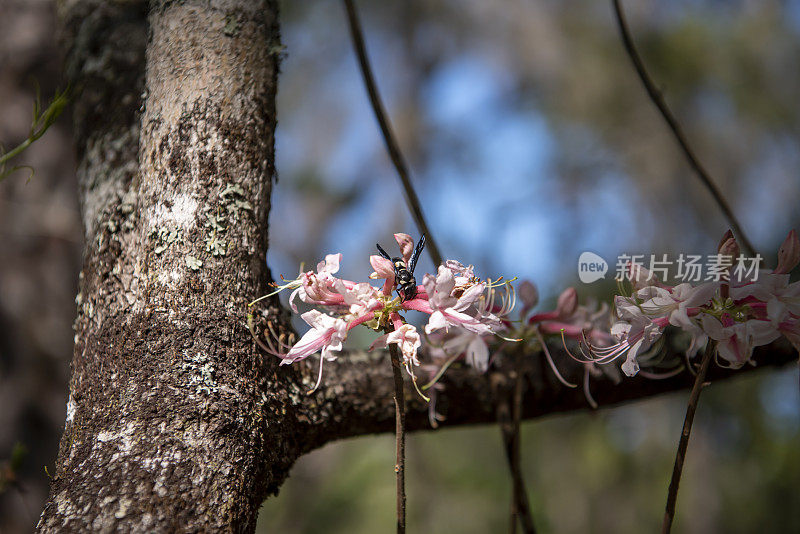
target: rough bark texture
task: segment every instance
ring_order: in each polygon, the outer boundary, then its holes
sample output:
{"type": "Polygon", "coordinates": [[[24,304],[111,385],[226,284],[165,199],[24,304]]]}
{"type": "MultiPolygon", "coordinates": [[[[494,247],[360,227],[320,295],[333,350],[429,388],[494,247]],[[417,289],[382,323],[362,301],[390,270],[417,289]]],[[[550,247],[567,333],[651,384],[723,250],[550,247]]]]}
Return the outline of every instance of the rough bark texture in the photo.
{"type": "Polygon", "coordinates": [[[243,325],[247,301],[266,289],[267,218],[274,158],[275,97],[278,62],[277,6],[275,2],[221,1],[154,2],[150,7],[140,2],[65,2],[60,8],[69,50],[69,73],[82,92],[76,104],[82,209],[87,246],[81,280],[68,414],[49,499],[38,526],[40,530],[116,530],[147,531],[252,529],[258,507],[269,490],[275,490],[297,455],[285,415],[286,389],[270,384],[276,361],[259,355],[243,325]]]}
{"type": "MultiPolygon", "coordinates": [[[[141,1],[69,0],[59,4],[69,77],[80,92],[74,106],[86,251],[81,279],[67,418],[48,500],[37,528],[42,531],[252,531],[261,500],[276,491],[299,455],[334,439],[393,430],[392,379],[385,355],[347,354],[327,369],[323,388],[308,397],[305,393],[316,380],[312,364],[278,368],[275,357],[259,353],[246,327],[247,301],[266,292],[267,219],[274,164],[275,96],[280,47],[275,0],[227,0],[141,1]]],[[[437,408],[448,417],[446,425],[492,422],[496,414],[489,380],[504,380],[507,370],[501,368],[489,377],[456,368],[447,374],[437,408]]],[[[561,387],[539,358],[530,358],[525,369],[525,418],[586,407],[582,392],[561,387]]],[[[604,405],[688,387],[690,378],[678,377],[665,381],[628,380],[622,388],[603,378],[593,384],[595,398],[604,405]]],[[[427,407],[410,388],[408,429],[428,428],[427,407]]],[[[262,309],[259,321],[287,334],[287,322],[273,302],[262,309]]],[[[774,345],[761,352],[765,363],[783,363],[795,356],[788,346],[774,345]]],[[[573,366],[573,379],[581,379],[581,367],[573,366]]]]}

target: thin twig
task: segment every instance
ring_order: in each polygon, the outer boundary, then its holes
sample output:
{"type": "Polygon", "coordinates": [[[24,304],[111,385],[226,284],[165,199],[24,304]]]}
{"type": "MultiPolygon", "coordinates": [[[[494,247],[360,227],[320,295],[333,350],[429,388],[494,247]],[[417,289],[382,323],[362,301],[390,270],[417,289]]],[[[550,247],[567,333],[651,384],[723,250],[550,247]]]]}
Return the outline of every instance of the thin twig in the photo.
{"type": "Polygon", "coordinates": [[[524,530],[525,534],[535,534],[535,528],[533,522],[521,468],[521,456],[520,452],[521,442],[520,429],[522,413],[523,385],[523,372],[517,368],[512,409],[514,439],[512,453],[513,451],[514,468],[515,500],[517,503],[518,514],[524,530]]]}
{"type": "Polygon", "coordinates": [[[367,54],[361,26],[353,0],[344,0],[352,39],[365,85],[389,155],[401,181],[409,208],[420,232],[426,236],[427,248],[435,266],[441,265],[443,261],[438,247],[423,215],[420,201],[410,180],[408,167],[400,150],[381,100],[367,54]]]}
{"type": "Polygon", "coordinates": [[[744,251],[751,255],[755,254],[755,249],[747,237],[728,203],[720,190],[702,165],[692,149],[681,127],[665,102],[661,93],[652,80],[646,69],[644,64],[633,43],[621,5],[619,0],[612,1],[620,33],[625,49],[631,60],[639,77],[651,100],[658,109],[672,132],[688,161],[700,180],[704,184],[727,219],[733,230],[737,235],[744,251]]]}
{"type": "Polygon", "coordinates": [[[512,498],[509,531],[512,534],[516,533],[517,523],[521,523],[525,534],[535,534],[535,529],[527,496],[527,492],[521,470],[520,437],[520,425],[522,408],[523,388],[523,376],[516,365],[514,389],[512,395],[503,392],[501,387],[497,387],[497,416],[504,444],[504,450],[512,480],[512,498]]]}
{"type": "Polygon", "coordinates": [[[394,396],[396,427],[396,462],[395,466],[396,480],[397,534],[405,533],[406,521],[406,505],[405,482],[404,478],[405,472],[405,411],[404,388],[399,354],[397,344],[389,344],[389,351],[393,373],[395,392],[394,396]]]}
{"type": "Polygon", "coordinates": [[[664,519],[662,525],[662,534],[668,534],[671,529],[675,512],[678,489],[694,417],[705,379],[716,345],[713,341],[709,339],[700,367],[695,378],[694,384],[689,397],[684,424],[676,455],[672,476],[669,487],[664,519]]]}

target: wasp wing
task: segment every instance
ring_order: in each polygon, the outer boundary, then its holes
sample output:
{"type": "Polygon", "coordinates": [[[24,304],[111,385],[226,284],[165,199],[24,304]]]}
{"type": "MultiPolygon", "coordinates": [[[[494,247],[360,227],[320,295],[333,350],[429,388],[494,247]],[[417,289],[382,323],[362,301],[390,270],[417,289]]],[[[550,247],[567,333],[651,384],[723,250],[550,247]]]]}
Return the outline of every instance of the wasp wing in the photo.
{"type": "Polygon", "coordinates": [[[425,236],[426,235],[422,234],[414,250],[409,262],[408,268],[409,272],[413,275],[414,270],[420,255],[424,247],[425,243],[425,236]]]}
{"type": "Polygon", "coordinates": [[[381,256],[386,259],[390,261],[392,261],[390,256],[389,255],[380,245],[381,244],[376,244],[378,250],[381,256]]]}

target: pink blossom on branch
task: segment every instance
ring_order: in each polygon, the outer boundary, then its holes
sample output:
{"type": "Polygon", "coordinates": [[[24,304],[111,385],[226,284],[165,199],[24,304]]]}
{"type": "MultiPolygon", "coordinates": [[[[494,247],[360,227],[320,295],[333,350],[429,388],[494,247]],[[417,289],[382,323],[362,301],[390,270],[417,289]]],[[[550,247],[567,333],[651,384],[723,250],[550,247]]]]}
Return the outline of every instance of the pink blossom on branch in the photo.
{"type": "MultiPolygon", "coordinates": [[[[599,346],[588,339],[583,340],[581,350],[585,360],[597,363],[609,363],[625,355],[622,370],[631,377],[639,372],[639,357],[658,340],[666,326],[670,324],[691,334],[692,340],[686,356],[693,357],[709,338],[716,342],[717,361],[723,360],[727,366],[738,367],[751,362],[753,347],[771,343],[783,334],[800,350],[800,281],[790,285],[788,271],[800,263],[800,244],[796,232],[792,229],[779,251],[779,265],[775,272],[762,272],[757,280],[731,280],[732,264],[721,281],[694,286],[685,283],[673,287],[661,283],[652,277],[646,276],[643,268],[630,267],[629,274],[634,291],[630,296],[617,296],[615,300],[615,312],[617,320],[610,330],[617,343],[610,346],[599,346]]],[[[729,231],[722,239],[718,252],[728,257],[738,257],[739,246],[729,231]]]]}
{"type": "Polygon", "coordinates": [[[406,323],[392,331],[377,338],[370,346],[370,351],[377,347],[388,347],[389,344],[397,344],[402,357],[403,362],[409,375],[414,376],[413,367],[421,365],[417,357],[418,350],[421,345],[421,339],[419,334],[414,326],[406,323]]]}
{"type": "MultiPolygon", "coordinates": [[[[295,298],[320,309],[307,312],[301,316],[312,328],[293,346],[278,351],[268,339],[269,347],[262,345],[269,352],[281,358],[283,364],[293,363],[320,352],[320,372],[315,389],[320,384],[323,360],[335,360],[349,331],[359,324],[385,333],[376,340],[370,348],[397,345],[407,372],[415,382],[414,367],[419,366],[418,351],[423,342],[416,328],[406,322],[402,315],[412,310],[429,315],[425,328],[426,334],[443,330],[463,339],[473,365],[482,370],[488,365],[488,341],[482,337],[499,334],[506,329],[504,318],[514,306],[514,292],[511,284],[480,280],[475,276],[473,267],[450,260],[438,268],[436,277],[427,274],[411,299],[391,296],[397,282],[395,275],[397,267],[383,256],[373,255],[369,259],[375,272],[369,278],[385,280],[381,289],[366,283],[358,283],[336,277],[342,258],[342,254],[330,254],[318,264],[316,272],[308,271],[277,286],[277,292],[290,288],[290,308],[297,313],[295,298]]],[[[395,234],[404,261],[407,265],[415,251],[413,239],[406,234],[395,234]]],[[[450,349],[462,348],[451,344],[450,349]]]]}

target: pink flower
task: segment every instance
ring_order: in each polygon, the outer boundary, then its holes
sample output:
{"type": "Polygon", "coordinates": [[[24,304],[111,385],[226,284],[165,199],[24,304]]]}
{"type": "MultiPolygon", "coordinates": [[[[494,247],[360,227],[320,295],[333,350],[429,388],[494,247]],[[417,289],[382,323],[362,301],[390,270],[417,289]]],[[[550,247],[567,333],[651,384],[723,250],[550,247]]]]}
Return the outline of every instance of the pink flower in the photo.
{"type": "Polygon", "coordinates": [[[417,353],[418,349],[421,345],[421,340],[419,334],[414,326],[406,323],[389,333],[379,337],[374,341],[370,347],[370,351],[377,346],[381,346],[385,347],[392,343],[397,344],[401,352],[403,358],[403,362],[408,372],[413,376],[412,366],[418,366],[419,362],[417,358],[417,353]]]}
{"type": "Polygon", "coordinates": [[[456,285],[463,286],[469,284],[471,280],[475,279],[474,268],[472,265],[466,266],[455,260],[445,260],[444,266],[452,272],[456,281],[456,285]]]}
{"type": "Polygon", "coordinates": [[[722,321],[705,313],[702,318],[703,330],[713,339],[717,341],[717,354],[730,363],[732,367],[737,368],[750,361],[754,347],[770,343],[780,337],[780,333],[769,321],[759,320],[751,320],[743,322],[736,322],[727,314],[723,314],[722,321]]]}
{"type": "Polygon", "coordinates": [[[636,294],[640,296],[645,293],[656,294],[651,299],[641,304],[642,309],[650,318],[667,317],[670,324],[684,330],[692,335],[691,343],[686,352],[687,357],[692,357],[707,343],[707,336],[700,325],[698,317],[703,307],[708,306],[721,286],[720,282],[710,282],[695,287],[690,284],[686,283],[670,288],[651,288],[647,290],[641,290],[636,294]]]}
{"type": "MultiPolygon", "coordinates": [[[[436,277],[426,274],[423,280],[423,286],[428,297],[427,308],[407,302],[406,305],[431,314],[424,331],[428,334],[440,329],[447,330],[451,327],[460,327],[481,335],[496,333],[503,325],[489,308],[494,299],[494,288],[490,288],[489,294],[484,296],[488,284],[471,277],[462,276],[466,269],[458,263],[456,268],[461,267],[461,272],[455,272],[444,265],[440,266],[436,277]],[[457,280],[462,283],[457,285],[457,280]]],[[[506,313],[511,310],[502,310],[506,313]]]]}
{"type": "Polygon", "coordinates": [[[348,326],[344,320],[335,318],[315,310],[310,310],[300,316],[312,327],[286,354],[278,355],[282,357],[281,365],[290,364],[303,359],[317,352],[321,352],[318,378],[316,383],[310,392],[315,391],[321,382],[323,365],[324,360],[332,361],[336,359],[334,352],[342,350],[342,343],[347,338],[348,326]]]}
{"type": "Polygon", "coordinates": [[[637,357],[640,352],[647,351],[652,345],[661,335],[663,331],[661,325],[643,317],[629,322],[618,322],[612,328],[611,335],[621,342],[622,354],[627,353],[627,357],[621,368],[624,373],[629,376],[634,376],[639,372],[640,366],[637,357]]]}
{"type": "MultiPolygon", "coordinates": [[[[340,350],[349,330],[362,323],[376,331],[391,326],[395,330],[378,338],[372,346],[385,346],[394,342],[400,349],[406,369],[413,378],[413,368],[419,365],[417,354],[421,341],[419,333],[413,326],[406,324],[400,313],[412,310],[430,315],[426,330],[429,334],[437,330],[451,331],[458,340],[459,349],[466,350],[469,363],[483,370],[488,366],[488,348],[481,335],[494,334],[506,328],[502,318],[513,308],[514,292],[509,283],[483,282],[474,275],[473,267],[450,260],[440,267],[436,277],[426,274],[424,287],[418,287],[415,297],[407,300],[391,297],[396,275],[393,262],[381,256],[370,256],[370,261],[375,271],[371,277],[385,279],[382,291],[366,283],[357,283],[335,277],[341,261],[341,254],[331,254],[318,264],[316,272],[308,271],[278,287],[276,293],[285,289],[293,289],[289,302],[293,311],[297,311],[294,301],[298,296],[304,302],[324,308],[328,313],[313,310],[301,316],[312,327],[298,342],[285,353],[279,351],[270,340],[267,345],[258,342],[265,350],[281,358],[283,364],[290,364],[321,351],[319,383],[324,361],[335,359],[335,352],[340,350]]],[[[405,234],[394,234],[406,263],[415,250],[412,238],[405,234]]],[[[278,345],[283,347],[282,340],[278,339],[278,345]]]]}
{"type": "MultiPolygon", "coordinates": [[[[609,363],[624,355],[626,359],[621,368],[628,376],[639,372],[641,355],[651,347],[669,323],[693,335],[686,355],[691,358],[711,337],[716,343],[716,356],[729,363],[732,368],[751,361],[753,347],[768,344],[784,334],[800,352],[800,282],[790,284],[788,272],[800,263],[800,240],[794,230],[788,235],[779,252],[779,264],[775,271],[764,273],[756,279],[732,282],[725,277],[720,281],[694,286],[687,283],[673,287],[660,283],[643,266],[628,264],[629,277],[633,283],[634,293],[630,297],[618,296],[614,300],[618,321],[611,327],[611,334],[618,343],[604,347],[589,339],[582,329],[581,351],[588,361],[595,363],[609,363]]],[[[537,314],[528,319],[530,324],[537,324],[541,333],[552,333],[548,330],[559,326],[565,336],[574,335],[574,330],[561,317],[571,306],[570,294],[565,292],[559,299],[559,310],[537,314]]],[[[718,253],[732,258],[738,256],[738,244],[729,230],[718,247],[718,253]]]]}
{"type": "Polygon", "coordinates": [[[283,357],[281,364],[290,364],[303,359],[317,352],[322,352],[322,358],[329,360],[335,360],[334,351],[340,351],[342,347],[342,342],[347,338],[348,326],[344,320],[335,318],[315,310],[311,310],[302,314],[301,318],[312,327],[283,357]]]}
{"type": "Polygon", "coordinates": [[[563,325],[565,323],[576,324],[576,318],[585,316],[588,311],[585,307],[579,306],[577,292],[574,287],[568,287],[559,295],[556,309],[549,312],[541,312],[534,315],[528,319],[528,324],[545,323],[553,321],[563,325]]]}
{"type": "Polygon", "coordinates": [[[428,337],[429,344],[428,349],[429,355],[435,360],[445,361],[456,356],[464,356],[466,363],[480,372],[487,372],[489,363],[489,348],[485,337],[463,329],[455,329],[449,333],[440,332],[428,337]]]}
{"type": "Polygon", "coordinates": [[[344,304],[350,307],[348,309],[350,315],[354,318],[358,318],[375,310],[383,305],[380,299],[381,292],[367,283],[357,283],[348,288],[343,281],[337,280],[334,287],[343,297],[344,304]]]}
{"type": "Polygon", "coordinates": [[[586,338],[595,346],[607,346],[613,343],[609,331],[611,324],[610,308],[606,303],[602,303],[598,306],[596,302],[590,302],[586,305],[578,305],[571,315],[561,317],[557,311],[545,312],[534,315],[531,319],[535,319],[528,324],[536,324],[541,334],[556,335],[562,335],[580,341],[586,338]]]}
{"type": "Polygon", "coordinates": [[[297,288],[290,294],[289,303],[294,313],[298,312],[294,299],[299,296],[302,301],[309,304],[326,305],[335,305],[343,303],[343,297],[333,288],[337,278],[332,275],[338,271],[342,256],[340,253],[327,255],[325,261],[319,263],[317,267],[317,273],[310,271],[304,273],[295,281],[289,284],[297,288]]]}
{"type": "Polygon", "coordinates": [[[427,300],[421,298],[404,302],[405,307],[430,314],[425,330],[431,343],[429,351],[433,357],[445,361],[439,374],[454,361],[463,355],[467,363],[482,372],[487,370],[489,362],[488,336],[498,334],[508,329],[504,317],[514,308],[515,294],[510,284],[488,281],[484,282],[474,276],[473,266],[466,267],[457,262],[451,260],[440,266],[436,277],[426,274],[423,284],[427,300]]]}
{"type": "Polygon", "coordinates": [[[741,301],[752,305],[754,300],[761,303],[771,303],[775,306],[779,304],[795,316],[800,316],[800,282],[789,284],[789,274],[779,274],[766,272],[760,275],[757,281],[747,283],[738,287],[731,288],[730,295],[735,301],[741,301]]]}
{"type": "Polygon", "coordinates": [[[458,334],[454,340],[463,344],[463,350],[468,364],[480,372],[487,372],[489,363],[489,350],[486,340],[480,335],[467,331],[458,334]]]}
{"type": "Polygon", "coordinates": [[[583,352],[590,362],[602,364],[612,362],[623,356],[627,357],[620,368],[628,376],[635,376],[640,370],[640,356],[649,349],[659,339],[669,322],[670,313],[678,309],[680,305],[668,289],[650,285],[647,285],[636,291],[632,297],[615,296],[615,307],[618,320],[611,327],[611,337],[618,342],[609,346],[601,346],[583,336],[581,350],[586,347],[589,353],[583,352]]]}
{"type": "Polygon", "coordinates": [[[682,328],[691,331],[697,328],[695,321],[690,319],[690,315],[695,316],[701,307],[709,304],[715,295],[720,286],[718,282],[711,282],[694,287],[687,283],[681,284],[672,288],[670,295],[672,302],[666,305],[665,311],[669,311],[669,322],[674,326],[682,328]]]}
{"type": "Polygon", "coordinates": [[[395,283],[395,272],[393,262],[379,255],[371,255],[369,258],[370,263],[375,271],[368,276],[372,279],[384,279],[384,283],[382,289],[383,295],[390,296],[395,283]]]}
{"type": "Polygon", "coordinates": [[[369,258],[370,263],[375,271],[369,277],[373,279],[384,279],[390,281],[393,285],[394,281],[394,266],[391,261],[378,255],[371,255],[369,258]]]}

